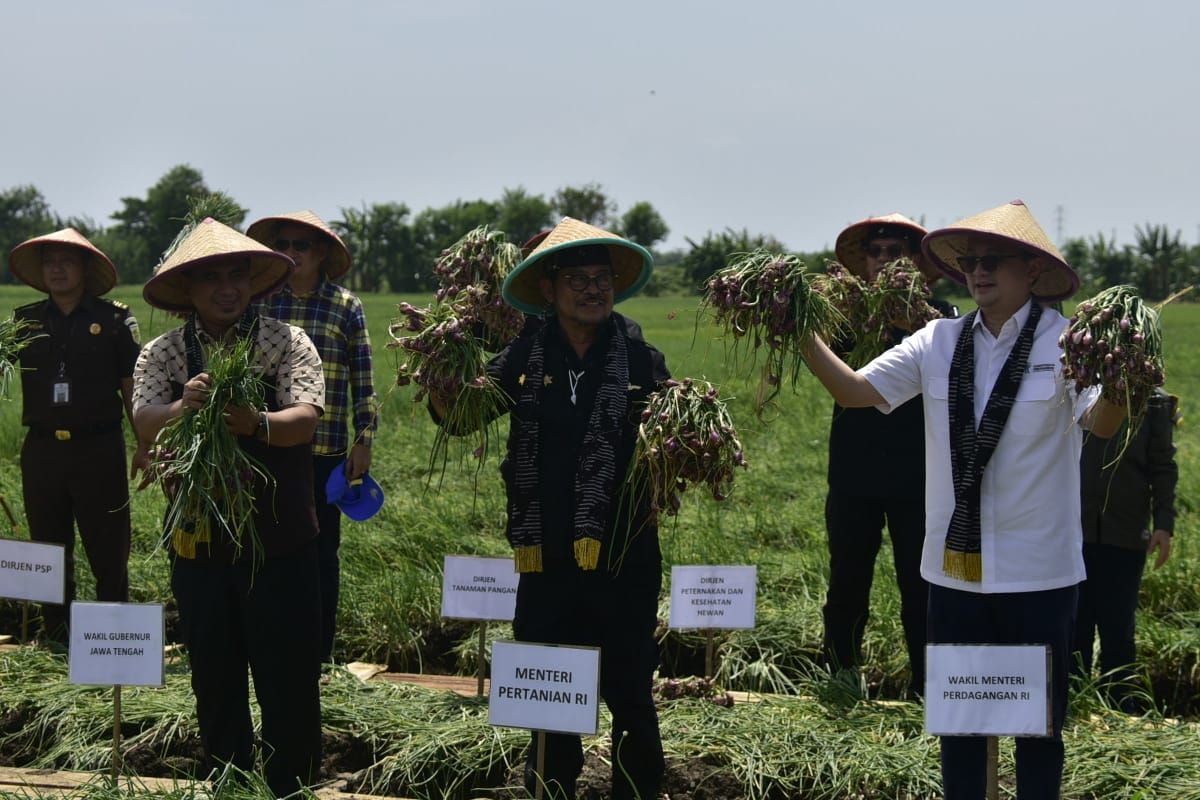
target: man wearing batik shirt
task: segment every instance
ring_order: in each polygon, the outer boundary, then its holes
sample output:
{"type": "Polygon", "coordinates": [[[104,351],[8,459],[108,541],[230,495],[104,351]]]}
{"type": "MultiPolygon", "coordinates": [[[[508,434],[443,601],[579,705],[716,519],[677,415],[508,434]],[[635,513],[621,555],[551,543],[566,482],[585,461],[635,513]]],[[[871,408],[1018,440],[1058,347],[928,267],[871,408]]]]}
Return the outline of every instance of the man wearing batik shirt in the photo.
{"type": "Polygon", "coordinates": [[[307,210],[260,219],[248,228],[248,236],[293,259],[295,267],[285,286],[263,304],[263,314],[302,328],[316,346],[322,361],[326,383],[325,412],[317,426],[313,443],[314,491],[319,530],[318,543],[322,600],[322,662],[332,658],[340,579],[339,551],[341,532],[340,510],[326,500],[324,487],[331,472],[344,464],[347,481],[355,481],[370,469],[371,447],[379,410],[373,387],[371,347],[362,304],[352,292],[333,282],[351,267],[350,253],[340,238],[321,218],[307,210]]]}
{"type": "Polygon", "coordinates": [[[265,387],[260,408],[226,405],[225,423],[243,451],[257,460],[270,479],[254,478],[254,523],[257,536],[239,547],[220,526],[205,519],[187,520],[169,533],[172,590],[179,610],[180,632],[189,654],[201,738],[210,768],[220,770],[227,764],[247,772],[254,769],[254,731],[249,705],[248,667],[262,714],[261,734],[266,782],[277,797],[288,795],[315,781],[321,762],[319,667],[320,610],[310,444],[324,401],[324,380],[317,350],[301,329],[258,314],[250,304],[280,286],[292,268],[288,258],[209,218],[195,226],[144,286],[144,299],[155,308],[188,314],[186,324],[157,337],[140,353],[134,373],[134,422],[142,441],[154,441],[166,423],[207,404],[212,384],[206,365],[213,345],[249,338],[254,344],[253,358],[265,387]]]}

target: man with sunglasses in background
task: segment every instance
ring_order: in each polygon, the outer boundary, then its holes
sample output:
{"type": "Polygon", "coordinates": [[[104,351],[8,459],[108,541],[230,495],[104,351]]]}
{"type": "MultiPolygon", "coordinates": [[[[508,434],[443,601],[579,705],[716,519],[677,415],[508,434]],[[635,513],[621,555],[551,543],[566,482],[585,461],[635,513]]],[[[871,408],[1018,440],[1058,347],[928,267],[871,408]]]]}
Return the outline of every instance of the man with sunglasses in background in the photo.
{"type": "Polygon", "coordinates": [[[262,314],[302,328],[318,349],[322,362],[325,382],[325,412],[318,423],[313,442],[314,496],[319,527],[318,548],[322,613],[321,658],[324,663],[332,660],[340,581],[341,511],[325,497],[326,482],[334,469],[343,468],[348,482],[357,480],[370,469],[372,443],[378,420],[378,402],[373,387],[372,354],[362,303],[351,291],[333,282],[351,268],[351,256],[345,244],[324,220],[308,210],[261,218],[248,228],[249,237],[290,257],[296,266],[282,289],[263,302],[262,314]]]}
{"type": "MultiPolygon", "coordinates": [[[[1124,419],[1124,409],[1103,401],[1095,387],[1080,393],[1062,374],[1060,337],[1067,322],[1049,303],[1073,295],[1080,281],[1022,202],[1015,201],[929,233],[922,242],[923,255],[950,278],[965,285],[979,308],[958,320],[935,320],[855,373],[816,337],[805,346],[805,361],[841,406],[876,407],[887,414],[918,395],[923,396],[926,467],[926,527],[921,572],[930,585],[927,631],[930,644],[1046,644],[1050,647],[1052,736],[1016,738],[1016,793],[1023,800],[1058,797],[1064,759],[1061,733],[1067,706],[1068,665],[1075,618],[1077,586],[1083,578],[1079,464],[1083,429],[1110,438],[1124,419]]],[[[986,739],[980,736],[943,736],[940,744],[944,798],[977,800],[986,793],[986,739]]]]}
{"type": "MultiPolygon", "coordinates": [[[[645,342],[635,322],[613,311],[614,304],[636,294],[651,276],[652,256],[643,247],[586,223],[565,217],[509,275],[502,290],[505,301],[525,313],[546,317],[542,325],[531,325],[489,363],[488,372],[509,398],[510,432],[502,470],[509,513],[506,532],[520,574],[513,625],[515,639],[525,642],[600,647],[600,692],[612,715],[612,794],[615,799],[656,798],[665,762],[651,688],[659,658],[655,633],[662,571],[656,521],[646,497],[630,497],[625,480],[646,398],[670,377],[662,354],[645,342]]],[[[551,733],[546,736],[545,770],[537,775],[537,734],[532,735],[524,781],[532,793],[541,782],[548,797],[573,798],[584,760],[579,736],[551,733]]],[[[439,424],[450,410],[433,405],[439,424]]]]}
{"type": "MultiPolygon", "coordinates": [[[[923,693],[927,585],[919,573],[925,528],[923,407],[918,397],[885,415],[872,408],[845,408],[834,402],[829,439],[828,491],[825,510],[831,576],[824,608],[823,656],[839,681],[855,692],[860,688],[858,671],[876,561],[886,520],[901,603],[901,619],[910,666],[910,692],[923,693]]],[[[899,213],[869,218],[850,225],[840,233],[834,246],[839,263],[862,281],[871,282],[885,265],[902,258],[912,259],[931,283],[940,276],[936,269],[926,266],[919,247],[926,229],[899,213]]],[[[893,347],[910,333],[890,322],[888,336],[893,347]]],[[[956,316],[957,310],[940,299],[930,301],[946,317],[956,316]]],[[[851,340],[837,341],[834,348],[843,356],[855,347],[851,340]]]]}

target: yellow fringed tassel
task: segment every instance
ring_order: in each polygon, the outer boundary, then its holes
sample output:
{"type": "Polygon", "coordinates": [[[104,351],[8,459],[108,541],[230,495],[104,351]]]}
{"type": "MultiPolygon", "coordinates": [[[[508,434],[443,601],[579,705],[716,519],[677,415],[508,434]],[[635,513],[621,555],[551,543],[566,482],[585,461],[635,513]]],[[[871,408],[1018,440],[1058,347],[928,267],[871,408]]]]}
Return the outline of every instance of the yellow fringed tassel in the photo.
{"type": "Polygon", "coordinates": [[[576,562],[581,569],[591,572],[597,568],[600,551],[600,540],[588,537],[584,537],[574,540],[574,554],[576,562]]]}
{"type": "Polygon", "coordinates": [[[541,545],[532,545],[534,546],[514,547],[514,560],[517,573],[535,572],[543,572],[542,550],[541,545]]]}
{"type": "Polygon", "coordinates": [[[195,523],[192,530],[187,530],[183,528],[175,528],[172,534],[172,547],[181,558],[192,559],[196,558],[197,543],[211,544],[210,530],[207,520],[200,520],[195,523]]]}
{"type": "Polygon", "coordinates": [[[947,549],[944,550],[943,571],[946,576],[962,580],[974,582],[982,582],[982,561],[980,553],[964,553],[947,549]]]}

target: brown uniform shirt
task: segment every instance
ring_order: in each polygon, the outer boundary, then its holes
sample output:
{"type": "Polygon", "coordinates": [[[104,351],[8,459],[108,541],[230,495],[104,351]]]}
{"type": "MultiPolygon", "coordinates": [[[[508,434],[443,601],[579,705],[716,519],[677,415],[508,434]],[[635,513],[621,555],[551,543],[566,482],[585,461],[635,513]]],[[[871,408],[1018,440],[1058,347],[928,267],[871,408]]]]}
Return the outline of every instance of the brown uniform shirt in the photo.
{"type": "Polygon", "coordinates": [[[124,409],[120,391],[120,379],[131,377],[138,354],[137,323],[127,306],[105,299],[86,296],[71,313],[65,317],[50,298],[17,308],[14,317],[32,322],[29,342],[19,354],[23,400],[22,423],[44,432],[63,429],[86,434],[120,426],[124,409]]]}

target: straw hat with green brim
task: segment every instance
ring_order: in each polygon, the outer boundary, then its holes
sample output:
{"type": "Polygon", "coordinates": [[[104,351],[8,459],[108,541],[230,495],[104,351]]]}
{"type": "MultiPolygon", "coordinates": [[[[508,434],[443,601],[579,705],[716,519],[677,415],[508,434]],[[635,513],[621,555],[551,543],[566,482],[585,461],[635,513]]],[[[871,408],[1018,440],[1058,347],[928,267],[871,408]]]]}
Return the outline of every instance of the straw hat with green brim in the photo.
{"type": "Polygon", "coordinates": [[[188,274],[197,267],[243,258],[248,260],[251,266],[250,289],[252,302],[273,293],[286,281],[293,267],[293,261],[284,254],[278,253],[237,231],[211,218],[206,218],[195,227],[157,268],[143,289],[143,297],[151,306],[168,311],[190,311],[194,308],[188,292],[188,274]]]}
{"type": "Polygon", "coordinates": [[[992,239],[1004,245],[1016,245],[1030,255],[1041,257],[1043,271],[1032,287],[1032,294],[1042,300],[1051,301],[1066,299],[1079,289],[1079,278],[1037,222],[1022,200],[1014,201],[959,221],[950,226],[930,232],[922,242],[922,249],[927,259],[954,281],[966,285],[966,279],[958,265],[957,258],[966,254],[970,241],[981,239],[992,239]]]}
{"type": "Polygon", "coordinates": [[[85,237],[73,228],[66,228],[49,234],[29,239],[14,247],[9,256],[9,269],[16,278],[41,292],[50,293],[43,276],[42,255],[44,246],[71,246],[86,252],[84,280],[85,290],[90,296],[102,296],[113,288],[117,281],[117,271],[111,260],[85,237]]]}
{"type": "Polygon", "coordinates": [[[325,262],[325,271],[328,278],[335,279],[346,273],[350,269],[352,261],[349,249],[333,229],[322,219],[313,212],[305,210],[262,218],[251,224],[247,230],[247,236],[271,248],[281,227],[289,225],[300,225],[314,230],[323,235],[329,241],[330,249],[325,262]]]}
{"type": "Polygon", "coordinates": [[[567,249],[588,246],[602,246],[607,248],[614,274],[614,302],[618,303],[636,294],[649,279],[653,268],[653,256],[642,246],[602,229],[569,217],[565,217],[506,278],[502,291],[504,300],[515,308],[526,313],[540,315],[546,313],[546,304],[538,281],[546,275],[546,267],[553,263],[556,254],[567,249]]]}
{"type": "Polygon", "coordinates": [[[921,256],[920,242],[927,232],[924,227],[902,214],[894,213],[883,216],[866,218],[843,229],[836,239],[835,252],[838,261],[860,279],[867,279],[867,247],[870,240],[880,238],[906,238],[912,241],[912,259],[929,284],[942,277],[942,273],[921,256]]]}

